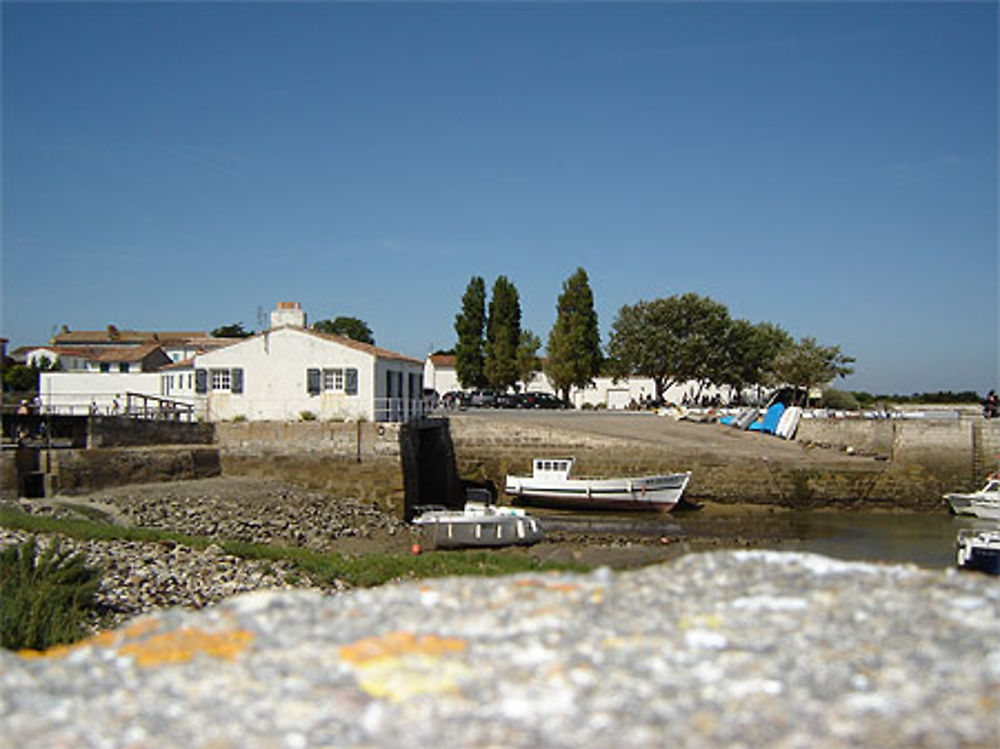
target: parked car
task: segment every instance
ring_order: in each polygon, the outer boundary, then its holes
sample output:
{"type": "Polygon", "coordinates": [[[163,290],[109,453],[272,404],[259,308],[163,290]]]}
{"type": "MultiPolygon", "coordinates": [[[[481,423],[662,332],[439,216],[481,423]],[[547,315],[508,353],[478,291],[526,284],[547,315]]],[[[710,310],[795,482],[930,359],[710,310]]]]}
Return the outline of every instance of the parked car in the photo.
{"type": "Polygon", "coordinates": [[[476,390],[471,393],[469,406],[487,408],[496,406],[496,393],[492,390],[487,389],[485,390],[476,390]]]}
{"type": "Polygon", "coordinates": [[[496,408],[522,408],[522,394],[518,393],[501,393],[496,396],[494,404],[496,408]]]}
{"type": "Polygon", "coordinates": [[[545,392],[530,392],[524,394],[524,408],[549,409],[565,409],[569,406],[554,394],[545,392]]]}

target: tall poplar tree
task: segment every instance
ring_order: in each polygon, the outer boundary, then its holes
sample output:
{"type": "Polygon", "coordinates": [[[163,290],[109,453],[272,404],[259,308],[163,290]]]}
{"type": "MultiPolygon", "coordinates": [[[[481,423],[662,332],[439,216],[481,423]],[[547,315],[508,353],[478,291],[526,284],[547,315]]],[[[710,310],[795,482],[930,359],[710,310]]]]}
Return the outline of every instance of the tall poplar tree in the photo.
{"type": "Polygon", "coordinates": [[[545,367],[546,374],[563,399],[568,401],[570,387],[586,387],[599,372],[602,361],[598,321],[588,277],[583,267],[579,269],[563,283],[562,292],[557,301],[557,317],[549,335],[547,348],[548,360],[545,367]]]}
{"type": "Polygon", "coordinates": [[[484,373],[489,384],[498,391],[502,392],[515,385],[518,379],[518,366],[517,357],[521,336],[521,312],[518,293],[514,285],[504,276],[499,276],[494,284],[489,305],[489,314],[487,319],[484,373]]]}
{"type": "Polygon", "coordinates": [[[484,373],[484,338],[486,293],[484,279],[473,275],[462,298],[462,312],[455,317],[455,326],[457,341],[455,348],[456,364],[456,374],[460,383],[463,388],[480,388],[486,384],[484,373]]]}

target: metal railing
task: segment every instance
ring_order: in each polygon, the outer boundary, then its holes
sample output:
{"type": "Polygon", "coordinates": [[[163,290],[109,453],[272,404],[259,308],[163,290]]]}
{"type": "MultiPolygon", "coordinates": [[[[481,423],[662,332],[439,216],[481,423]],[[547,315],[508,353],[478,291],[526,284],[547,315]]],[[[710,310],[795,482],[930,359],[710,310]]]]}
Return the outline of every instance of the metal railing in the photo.
{"type": "Polygon", "coordinates": [[[375,421],[395,423],[407,422],[428,415],[432,410],[430,400],[425,398],[408,399],[400,398],[376,398],[374,405],[375,421]]]}

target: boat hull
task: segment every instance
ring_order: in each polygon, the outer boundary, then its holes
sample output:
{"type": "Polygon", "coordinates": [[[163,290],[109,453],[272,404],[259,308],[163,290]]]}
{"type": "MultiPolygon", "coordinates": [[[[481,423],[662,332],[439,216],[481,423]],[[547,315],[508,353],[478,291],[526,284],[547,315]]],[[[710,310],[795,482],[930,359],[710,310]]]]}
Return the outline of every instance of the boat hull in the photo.
{"type": "Polygon", "coordinates": [[[945,495],[945,499],[949,504],[952,512],[959,515],[967,515],[985,519],[1000,520],[1000,501],[993,497],[986,497],[980,494],[964,494],[954,493],[945,495]]]}
{"type": "Polygon", "coordinates": [[[1000,532],[960,533],[958,540],[957,563],[960,568],[979,571],[994,575],[1000,575],[1000,532]]]}
{"type": "Polygon", "coordinates": [[[669,511],[678,504],[690,479],[690,472],[628,479],[543,479],[535,477],[507,476],[505,491],[518,504],[574,509],[597,510],[648,510],[669,511]]]}
{"type": "Polygon", "coordinates": [[[501,514],[473,515],[456,512],[427,513],[414,520],[415,524],[420,525],[429,542],[437,549],[482,548],[494,548],[516,545],[527,546],[536,543],[542,539],[544,532],[537,519],[525,514],[501,514]]]}

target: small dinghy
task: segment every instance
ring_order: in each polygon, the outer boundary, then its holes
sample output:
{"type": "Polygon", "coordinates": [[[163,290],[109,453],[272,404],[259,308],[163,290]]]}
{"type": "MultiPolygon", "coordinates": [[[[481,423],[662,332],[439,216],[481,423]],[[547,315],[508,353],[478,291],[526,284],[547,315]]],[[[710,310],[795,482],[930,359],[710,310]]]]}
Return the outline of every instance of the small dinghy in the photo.
{"type": "Polygon", "coordinates": [[[468,501],[462,511],[427,508],[411,522],[425,529],[433,546],[440,549],[457,548],[496,547],[515,545],[531,545],[541,540],[544,534],[538,519],[517,508],[499,506],[483,502],[468,501]]]}
{"type": "Polygon", "coordinates": [[[957,564],[960,568],[980,571],[994,575],[1000,575],[1000,530],[984,530],[964,529],[958,532],[957,541],[957,564]]]}

